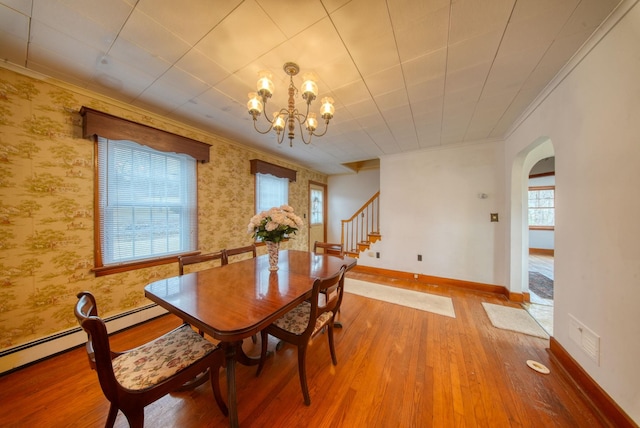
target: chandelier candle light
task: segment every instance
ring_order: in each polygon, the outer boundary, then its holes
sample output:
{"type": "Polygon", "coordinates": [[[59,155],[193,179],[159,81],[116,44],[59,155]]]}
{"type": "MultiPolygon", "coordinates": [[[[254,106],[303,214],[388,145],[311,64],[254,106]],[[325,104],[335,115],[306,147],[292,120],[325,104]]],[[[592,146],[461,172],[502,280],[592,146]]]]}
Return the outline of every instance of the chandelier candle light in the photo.
{"type": "Polygon", "coordinates": [[[295,214],[293,208],[287,205],[283,205],[279,207],[273,207],[267,211],[263,211],[251,218],[248,227],[248,233],[253,234],[253,239],[260,239],[266,243],[269,259],[269,271],[278,271],[279,243],[290,235],[294,234],[303,226],[303,222],[301,218],[295,214]]]}
{"type": "Polygon", "coordinates": [[[273,114],[273,120],[269,120],[265,111],[265,118],[270,126],[264,131],[258,130],[257,118],[261,115],[268,100],[273,95],[274,87],[270,73],[266,71],[260,72],[257,84],[257,92],[249,92],[249,100],[247,104],[248,112],[252,116],[255,130],[262,134],[266,134],[272,130],[276,131],[278,144],[281,144],[284,138],[284,128],[287,127],[291,148],[295,133],[296,121],[299,126],[302,139],[305,144],[310,144],[312,136],[320,137],[326,134],[329,122],[333,117],[335,111],[334,100],[330,97],[324,97],[321,101],[321,109],[320,113],[325,122],[325,130],[320,134],[314,133],[318,125],[318,121],[315,113],[309,111],[311,102],[316,99],[318,92],[318,86],[309,73],[305,74],[302,86],[302,97],[306,102],[306,114],[301,114],[295,107],[295,95],[299,92],[293,82],[293,77],[299,73],[299,66],[292,62],[286,62],[283,67],[286,74],[290,76],[290,81],[288,89],[288,106],[273,114]],[[303,122],[308,134],[308,142],[302,127],[303,122]]]}

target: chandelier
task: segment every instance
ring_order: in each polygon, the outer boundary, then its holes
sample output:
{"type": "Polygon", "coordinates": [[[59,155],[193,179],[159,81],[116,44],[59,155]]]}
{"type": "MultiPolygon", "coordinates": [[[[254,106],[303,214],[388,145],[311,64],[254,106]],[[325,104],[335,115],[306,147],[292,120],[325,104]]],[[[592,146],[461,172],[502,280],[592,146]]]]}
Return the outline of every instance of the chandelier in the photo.
{"type": "Polygon", "coordinates": [[[292,62],[286,62],[283,67],[286,74],[290,76],[290,81],[288,89],[288,106],[272,114],[273,120],[268,120],[266,110],[264,115],[269,128],[263,131],[258,128],[257,121],[273,92],[274,88],[270,73],[266,71],[260,71],[257,86],[257,92],[249,93],[249,100],[247,104],[249,114],[253,117],[254,128],[259,133],[266,134],[272,130],[276,131],[278,144],[281,144],[284,139],[284,131],[286,126],[291,148],[295,134],[296,122],[299,127],[302,139],[305,144],[310,144],[313,136],[320,137],[326,134],[329,122],[333,117],[335,110],[332,97],[322,98],[320,112],[322,118],[325,122],[325,130],[320,134],[315,132],[318,126],[318,120],[316,114],[309,111],[311,103],[317,98],[318,86],[309,74],[305,74],[302,86],[302,97],[306,102],[306,114],[301,114],[295,106],[295,96],[299,92],[293,82],[293,77],[299,73],[299,66],[292,62]],[[303,130],[303,123],[308,135],[308,141],[303,130]]]}

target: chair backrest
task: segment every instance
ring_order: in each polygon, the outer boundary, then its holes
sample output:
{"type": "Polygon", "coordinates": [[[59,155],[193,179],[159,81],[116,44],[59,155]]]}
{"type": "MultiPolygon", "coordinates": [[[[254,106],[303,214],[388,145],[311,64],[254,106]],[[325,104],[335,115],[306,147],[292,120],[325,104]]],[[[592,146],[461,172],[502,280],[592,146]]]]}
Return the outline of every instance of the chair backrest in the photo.
{"type": "Polygon", "coordinates": [[[184,275],[184,266],[212,261],[216,260],[220,260],[220,265],[226,265],[228,261],[226,250],[223,249],[217,252],[203,254],[184,256],[178,256],[179,270],[179,275],[184,275]]]}
{"type": "Polygon", "coordinates": [[[339,243],[331,243],[325,242],[315,241],[314,246],[314,253],[323,253],[332,255],[343,256],[344,251],[343,248],[343,244],[339,243]]]}
{"type": "Polygon", "coordinates": [[[344,287],[344,275],[347,267],[343,265],[338,273],[330,277],[324,278],[319,278],[314,281],[311,299],[310,300],[311,304],[310,319],[309,324],[304,334],[311,334],[315,328],[317,318],[327,312],[333,312],[334,317],[340,307],[342,299],[344,287]]]}
{"type": "Polygon", "coordinates": [[[88,338],[86,345],[86,349],[89,361],[90,367],[96,371],[104,394],[110,401],[116,398],[119,385],[117,381],[113,370],[112,359],[120,354],[111,351],[107,329],[105,323],[99,316],[96,301],[93,295],[89,291],[84,291],[77,294],[78,300],[75,307],[75,315],[80,325],[87,334],[88,338]]]}
{"type": "Polygon", "coordinates": [[[257,255],[256,246],[255,244],[251,244],[251,245],[240,247],[229,249],[226,250],[226,251],[228,262],[231,262],[230,257],[243,254],[247,254],[251,253],[251,254],[254,259],[257,255]]]}

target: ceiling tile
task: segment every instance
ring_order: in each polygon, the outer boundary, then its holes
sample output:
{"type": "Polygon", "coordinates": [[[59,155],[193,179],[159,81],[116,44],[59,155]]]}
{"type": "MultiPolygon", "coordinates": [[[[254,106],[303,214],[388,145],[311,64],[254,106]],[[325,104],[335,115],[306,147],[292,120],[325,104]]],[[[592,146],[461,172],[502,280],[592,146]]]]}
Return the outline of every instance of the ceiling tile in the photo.
{"type": "Polygon", "coordinates": [[[210,0],[192,0],[179,4],[174,0],[138,0],[137,8],[166,29],[176,37],[181,39],[191,46],[195,44],[213,28],[217,25],[243,1],[239,0],[227,0],[223,2],[214,2],[210,0]]]}
{"type": "Polygon", "coordinates": [[[4,5],[11,9],[12,9],[26,16],[30,16],[32,8],[32,0],[0,0],[0,5],[4,5]]]}
{"type": "Polygon", "coordinates": [[[120,36],[131,43],[140,47],[148,52],[150,56],[157,57],[172,64],[185,54],[191,47],[188,43],[176,37],[168,30],[146,14],[136,9],[129,18],[120,33],[120,36]]]}
{"type": "Polygon", "coordinates": [[[257,0],[265,15],[264,20],[271,19],[287,37],[292,37],[304,30],[328,15],[321,2],[317,0],[309,0],[302,2],[298,0],[257,0]],[[291,12],[295,10],[296,19],[291,19],[291,12]]]}
{"type": "Polygon", "coordinates": [[[241,69],[254,60],[260,57],[285,41],[286,37],[273,21],[264,18],[264,13],[255,1],[246,1],[227,16],[225,20],[214,28],[196,45],[198,49],[214,61],[232,72],[241,69]]]}
{"type": "Polygon", "coordinates": [[[0,60],[7,61],[24,66],[27,59],[27,46],[29,34],[29,17],[17,11],[4,6],[0,4],[0,60]]]}

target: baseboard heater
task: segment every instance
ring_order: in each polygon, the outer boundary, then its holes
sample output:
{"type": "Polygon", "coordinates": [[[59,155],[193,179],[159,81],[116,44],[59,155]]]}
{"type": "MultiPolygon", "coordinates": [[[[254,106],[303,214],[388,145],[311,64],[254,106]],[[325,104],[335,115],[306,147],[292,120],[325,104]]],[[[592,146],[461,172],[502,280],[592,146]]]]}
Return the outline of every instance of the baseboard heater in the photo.
{"type": "MultiPolygon", "coordinates": [[[[52,335],[0,351],[0,374],[6,374],[28,365],[64,352],[86,343],[87,337],[85,332],[78,326],[52,335]]],[[[113,333],[136,325],[140,323],[158,317],[168,312],[154,303],[146,306],[108,317],[104,318],[109,333],[113,333]]]]}

